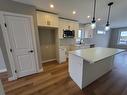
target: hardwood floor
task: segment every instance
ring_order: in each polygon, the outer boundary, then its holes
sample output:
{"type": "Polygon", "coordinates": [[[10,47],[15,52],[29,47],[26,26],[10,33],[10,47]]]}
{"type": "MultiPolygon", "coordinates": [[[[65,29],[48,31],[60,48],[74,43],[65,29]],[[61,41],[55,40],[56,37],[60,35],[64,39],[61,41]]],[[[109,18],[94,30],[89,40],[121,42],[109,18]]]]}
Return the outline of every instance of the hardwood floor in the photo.
{"type": "Polygon", "coordinates": [[[87,87],[82,90],[80,90],[78,86],[72,81],[68,74],[68,67],[67,63],[61,64],[56,63],[58,62],[50,62],[43,65],[44,69],[44,72],[21,78],[15,81],[9,82],[4,77],[2,81],[3,82],[6,93],[6,95],[127,95],[127,52],[117,55],[115,58],[115,65],[112,71],[111,71],[102,77],[91,84],[87,87]]]}

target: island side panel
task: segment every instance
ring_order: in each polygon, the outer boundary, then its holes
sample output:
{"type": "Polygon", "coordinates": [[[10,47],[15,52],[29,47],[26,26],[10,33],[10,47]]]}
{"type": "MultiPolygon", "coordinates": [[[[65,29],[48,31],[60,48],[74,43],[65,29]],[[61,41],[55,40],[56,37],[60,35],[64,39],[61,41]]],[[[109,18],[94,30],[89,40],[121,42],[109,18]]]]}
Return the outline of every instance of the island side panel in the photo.
{"type": "Polygon", "coordinates": [[[69,54],[69,74],[73,81],[82,89],[82,85],[83,73],[83,59],[82,58],[72,54],[69,54]]]}
{"type": "Polygon", "coordinates": [[[83,70],[83,85],[82,86],[83,88],[87,86],[91,83],[95,81],[95,80],[99,78],[108,72],[113,68],[114,58],[114,56],[110,57],[109,57],[97,62],[93,63],[94,64],[89,64],[89,63],[84,61],[83,68],[84,72],[83,70]]]}

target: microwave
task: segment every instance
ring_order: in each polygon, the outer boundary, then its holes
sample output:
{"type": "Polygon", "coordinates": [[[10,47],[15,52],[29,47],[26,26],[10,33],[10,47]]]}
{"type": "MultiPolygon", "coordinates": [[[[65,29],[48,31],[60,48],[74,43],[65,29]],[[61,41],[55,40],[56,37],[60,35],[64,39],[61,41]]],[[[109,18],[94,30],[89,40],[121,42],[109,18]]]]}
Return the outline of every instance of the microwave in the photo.
{"type": "Polygon", "coordinates": [[[66,38],[74,38],[75,36],[75,31],[73,30],[63,30],[63,37],[66,38]]]}

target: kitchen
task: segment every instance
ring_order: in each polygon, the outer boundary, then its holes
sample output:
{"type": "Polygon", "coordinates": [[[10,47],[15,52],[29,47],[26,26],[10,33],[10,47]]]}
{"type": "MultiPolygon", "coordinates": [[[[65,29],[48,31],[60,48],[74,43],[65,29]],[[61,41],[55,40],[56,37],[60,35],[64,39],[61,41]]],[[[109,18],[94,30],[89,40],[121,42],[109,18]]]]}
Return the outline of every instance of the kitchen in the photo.
{"type": "MultiPolygon", "coordinates": [[[[55,51],[54,52],[53,54],[54,54],[51,58],[47,58],[47,60],[42,61],[42,63],[50,61],[57,60],[57,62],[62,63],[66,61],[68,54],[69,51],[71,51],[79,49],[90,48],[92,44],[93,48],[94,46],[99,47],[97,46],[104,47],[108,47],[108,40],[110,36],[110,31],[109,31],[104,34],[98,34],[98,32],[93,32],[96,31],[104,31],[102,27],[98,27],[97,30],[91,30],[90,24],[85,24],[87,25],[81,24],[80,25],[77,21],[69,19],[59,17],[57,14],[50,13],[42,11],[37,11],[37,20],[39,28],[40,38],[40,43],[41,43],[43,39],[43,41],[47,41],[49,39],[53,37],[54,39],[54,43],[46,43],[50,45],[47,46],[47,50],[43,48],[43,51],[47,52],[47,55],[45,55],[42,53],[43,58],[45,58],[48,54],[48,50],[49,52],[51,50],[48,48],[54,48],[51,52],[55,51]],[[47,38],[46,36],[47,40],[42,38],[45,38],[40,35],[46,35],[47,31],[46,30],[42,31],[40,30],[47,28],[49,31],[50,29],[53,33],[52,29],[54,29],[54,36],[48,38],[48,35],[47,38]],[[70,35],[69,35],[65,33],[70,32],[70,35]],[[54,45],[51,47],[49,46],[54,45]],[[43,32],[43,34],[40,33],[43,32]],[[73,33],[71,33],[71,32],[75,32],[73,33]]],[[[53,53],[49,53],[49,55],[53,55],[51,54],[53,53]]]]}
{"type": "MultiPolygon", "coordinates": [[[[32,1],[28,0],[28,2],[25,0],[19,1],[21,0],[1,0],[0,3],[0,22],[1,27],[0,32],[0,46],[3,54],[2,63],[5,63],[7,70],[8,75],[3,74],[4,78],[0,75],[5,91],[6,95],[30,95],[34,94],[45,95],[60,95],[58,94],[67,95],[83,95],[84,93],[89,95],[91,94],[102,95],[105,93],[109,95],[111,94],[106,91],[109,90],[113,95],[117,95],[118,92],[121,95],[126,95],[126,88],[124,84],[126,83],[126,52],[124,52],[126,48],[126,26],[127,24],[123,24],[123,20],[118,21],[120,25],[114,21],[121,19],[116,15],[118,8],[116,5],[121,4],[119,0],[114,2],[113,10],[110,12],[116,12],[111,14],[111,18],[107,20],[107,14],[110,18],[108,11],[106,12],[112,3],[108,1],[104,2],[105,1],[100,0],[100,2],[97,1],[97,12],[93,12],[95,7],[96,6],[91,5],[97,0],[90,1],[86,0],[82,0],[82,2],[76,1],[62,1],[56,0],[52,1],[48,0],[32,1]],[[121,88],[125,88],[124,92],[121,88]],[[74,7],[78,5],[80,7],[74,7]],[[106,14],[103,16],[100,14],[106,14]]],[[[122,1],[122,8],[125,7],[124,2],[126,1],[122,1]]],[[[0,82],[0,89],[3,93],[3,89],[0,82]]],[[[126,23],[125,17],[123,17],[125,21],[124,23],[126,23]]]]}

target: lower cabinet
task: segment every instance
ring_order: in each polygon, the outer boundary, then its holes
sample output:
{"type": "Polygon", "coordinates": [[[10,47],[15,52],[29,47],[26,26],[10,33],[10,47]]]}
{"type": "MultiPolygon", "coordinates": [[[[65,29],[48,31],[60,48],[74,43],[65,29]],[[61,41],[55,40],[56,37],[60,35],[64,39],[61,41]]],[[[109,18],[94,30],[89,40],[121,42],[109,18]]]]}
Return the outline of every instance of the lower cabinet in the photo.
{"type": "Polygon", "coordinates": [[[61,48],[60,50],[59,48],[59,63],[67,62],[66,61],[66,49],[65,48],[61,48]]]}
{"type": "Polygon", "coordinates": [[[58,61],[59,63],[63,63],[66,62],[69,55],[69,51],[72,51],[81,49],[85,49],[90,48],[90,45],[85,45],[81,46],[67,46],[63,48],[59,48],[59,57],[58,61]]]}

